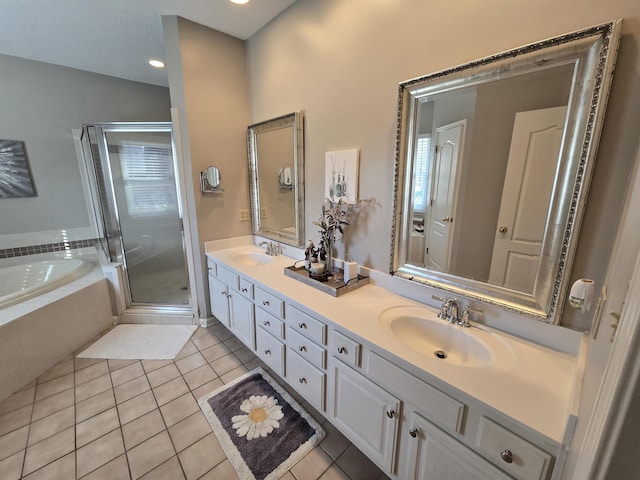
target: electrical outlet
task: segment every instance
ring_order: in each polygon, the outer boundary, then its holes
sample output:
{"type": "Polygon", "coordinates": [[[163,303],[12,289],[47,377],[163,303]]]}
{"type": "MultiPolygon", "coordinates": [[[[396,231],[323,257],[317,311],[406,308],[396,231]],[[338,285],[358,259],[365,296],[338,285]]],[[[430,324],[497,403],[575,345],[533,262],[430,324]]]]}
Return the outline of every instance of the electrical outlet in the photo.
{"type": "Polygon", "coordinates": [[[240,221],[249,221],[250,219],[250,213],[248,209],[240,209],[239,212],[239,217],[240,221]]]}

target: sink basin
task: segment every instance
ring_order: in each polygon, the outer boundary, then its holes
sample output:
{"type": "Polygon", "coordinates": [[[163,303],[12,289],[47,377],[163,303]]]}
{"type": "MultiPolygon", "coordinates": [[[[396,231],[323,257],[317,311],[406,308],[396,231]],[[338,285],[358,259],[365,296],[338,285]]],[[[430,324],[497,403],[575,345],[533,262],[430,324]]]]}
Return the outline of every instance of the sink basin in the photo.
{"type": "Polygon", "coordinates": [[[393,307],[383,312],[379,318],[380,325],[404,345],[435,361],[462,367],[477,367],[488,366],[499,361],[505,361],[509,359],[509,348],[494,334],[476,327],[467,328],[447,323],[430,310],[418,307],[393,307]]]}
{"type": "Polygon", "coordinates": [[[251,251],[249,252],[240,252],[232,254],[229,258],[230,261],[246,266],[254,266],[265,265],[269,264],[273,262],[273,257],[267,255],[262,251],[251,251]]]}

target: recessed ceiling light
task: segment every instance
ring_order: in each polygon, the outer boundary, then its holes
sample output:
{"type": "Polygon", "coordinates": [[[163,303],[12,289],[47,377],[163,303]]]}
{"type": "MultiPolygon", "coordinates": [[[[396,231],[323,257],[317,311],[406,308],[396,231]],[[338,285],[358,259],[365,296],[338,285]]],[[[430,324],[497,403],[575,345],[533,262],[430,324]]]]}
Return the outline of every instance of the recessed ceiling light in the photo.
{"type": "Polygon", "coordinates": [[[148,62],[150,65],[156,68],[163,68],[165,67],[165,63],[163,61],[156,59],[150,59],[148,62]]]}
{"type": "Polygon", "coordinates": [[[245,4],[249,3],[250,0],[229,0],[233,3],[238,4],[245,4]]]}

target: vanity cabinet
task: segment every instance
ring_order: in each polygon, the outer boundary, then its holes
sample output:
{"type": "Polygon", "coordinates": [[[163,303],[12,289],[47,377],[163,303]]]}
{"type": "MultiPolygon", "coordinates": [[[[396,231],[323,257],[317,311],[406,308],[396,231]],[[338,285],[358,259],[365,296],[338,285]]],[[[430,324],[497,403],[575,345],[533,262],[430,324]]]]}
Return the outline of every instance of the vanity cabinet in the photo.
{"type": "Polygon", "coordinates": [[[220,280],[211,274],[209,274],[209,291],[211,310],[213,316],[226,326],[229,327],[229,318],[230,320],[228,302],[228,286],[220,281],[220,280]]]}

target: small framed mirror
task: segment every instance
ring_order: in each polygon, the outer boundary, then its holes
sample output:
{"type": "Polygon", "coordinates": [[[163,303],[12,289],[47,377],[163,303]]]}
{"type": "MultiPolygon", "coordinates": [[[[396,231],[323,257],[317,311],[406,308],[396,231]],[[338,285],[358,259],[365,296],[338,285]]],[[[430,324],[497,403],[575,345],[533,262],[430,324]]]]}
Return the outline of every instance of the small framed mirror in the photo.
{"type": "Polygon", "coordinates": [[[302,115],[299,111],[249,126],[248,131],[248,147],[249,175],[252,227],[254,234],[291,245],[301,247],[304,243],[304,156],[302,115]]]}
{"type": "Polygon", "coordinates": [[[435,287],[448,293],[499,306],[555,324],[559,321],[575,252],[617,52],[621,25],[619,20],[545,40],[401,83],[399,94],[393,236],[390,272],[397,276],[435,287]]]}
{"type": "Polygon", "coordinates": [[[221,193],[225,191],[220,187],[221,181],[221,176],[220,172],[218,168],[214,166],[209,166],[206,170],[202,172],[200,177],[201,181],[201,191],[203,194],[208,193],[221,193]]]}

